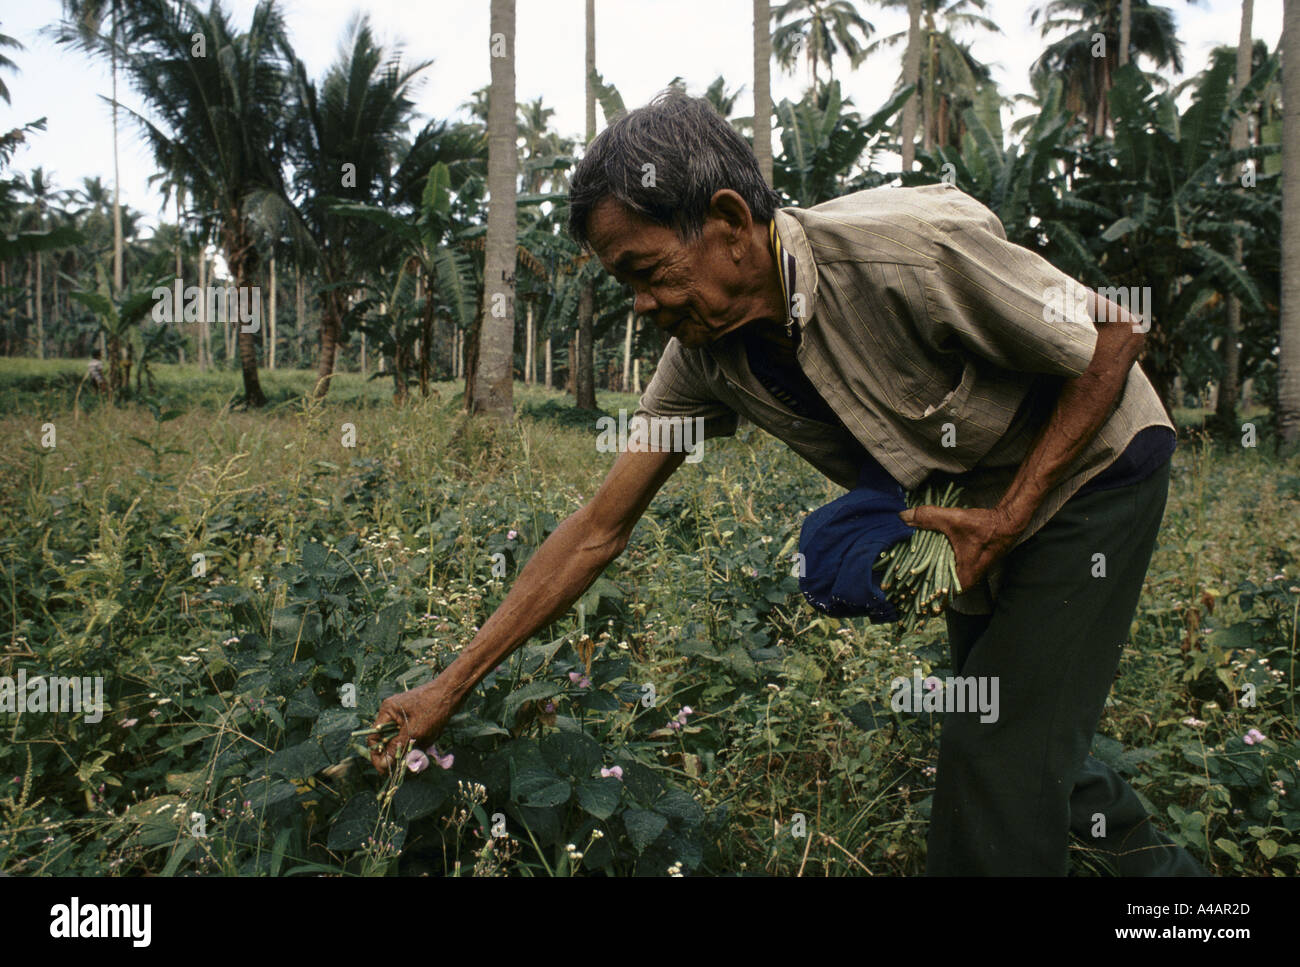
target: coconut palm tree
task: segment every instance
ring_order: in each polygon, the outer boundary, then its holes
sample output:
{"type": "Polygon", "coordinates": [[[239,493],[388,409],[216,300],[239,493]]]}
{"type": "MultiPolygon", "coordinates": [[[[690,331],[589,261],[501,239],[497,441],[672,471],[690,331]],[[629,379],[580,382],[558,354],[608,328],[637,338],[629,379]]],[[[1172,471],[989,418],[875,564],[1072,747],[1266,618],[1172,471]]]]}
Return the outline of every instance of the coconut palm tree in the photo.
{"type": "MultiPolygon", "coordinates": [[[[867,55],[906,43],[903,68],[894,90],[899,91],[910,84],[918,84],[915,102],[920,107],[923,149],[958,144],[962,138],[964,110],[974,104],[977,91],[992,82],[991,69],[973,56],[969,44],[956,39],[956,31],[972,27],[1001,34],[998,25],[984,14],[988,6],[987,0],[880,0],[885,6],[908,6],[910,19],[916,6],[917,26],[880,38],[866,48],[867,55]]],[[[915,147],[915,116],[912,133],[900,132],[905,156],[903,171],[909,170],[915,147]]],[[[908,119],[905,105],[904,122],[908,119]]]]}
{"type": "Polygon", "coordinates": [[[117,293],[124,286],[124,238],[120,199],[119,145],[118,111],[119,39],[126,5],[123,0],[62,0],[63,20],[53,28],[58,42],[79,47],[97,56],[106,56],[110,62],[112,135],[113,145],[113,284],[117,293]],[[110,28],[106,37],[102,32],[106,19],[110,28]]]}
{"type": "MultiPolygon", "coordinates": [[[[283,209],[288,200],[283,176],[285,105],[289,82],[286,60],[289,47],[281,14],[274,0],[260,0],[245,31],[237,30],[224,9],[215,0],[206,13],[190,1],[136,0],[124,31],[122,54],[126,70],[156,121],[132,111],[161,167],[173,169],[197,204],[215,212],[219,223],[217,239],[236,287],[250,290],[260,277],[254,220],[263,209],[283,209]]],[[[237,338],[246,405],[258,407],[266,402],[259,380],[255,327],[240,324],[237,338]]]]}
{"type": "MultiPolygon", "coordinates": [[[[28,201],[20,216],[20,227],[38,233],[47,232],[51,218],[61,214],[63,205],[73,196],[71,192],[54,188],[47,173],[42,166],[33,169],[29,177],[18,175],[16,181],[19,192],[27,197],[28,201]]],[[[35,346],[37,359],[44,359],[45,339],[44,286],[43,281],[46,258],[41,250],[33,250],[30,255],[29,270],[34,298],[35,346]]]]}
{"type": "Polygon", "coordinates": [[[356,275],[356,255],[375,246],[377,229],[345,219],[331,207],[337,202],[370,203],[381,200],[407,147],[402,140],[414,112],[413,87],[430,61],[403,66],[399,51],[387,52],[376,42],[367,17],[358,15],[349,23],[338,58],[318,86],[309,80],[304,63],[293,58],[294,97],[291,112],[289,152],[295,168],[294,189],[301,223],[305,228],[305,256],[319,271],[321,291],[321,323],[316,398],[328,393],[347,304],[346,282],[356,275]]]}
{"type": "MultiPolygon", "coordinates": [[[[0,49],[21,50],[25,49],[23,44],[13,37],[0,33],[0,49]]],[[[16,72],[18,69],[14,61],[0,53],[0,70],[7,70],[16,72]]],[[[10,92],[4,80],[0,77],[0,96],[7,104],[11,104],[10,92]]]]}
{"type": "MultiPolygon", "coordinates": [[[[1051,0],[1031,12],[1031,25],[1042,21],[1041,35],[1045,37],[1060,30],[1068,33],[1049,45],[1031,67],[1031,75],[1059,75],[1066,79],[1066,102],[1068,107],[1087,119],[1093,136],[1104,137],[1110,122],[1108,94],[1119,66],[1121,6],[1119,0],[1051,0]],[[1102,35],[1102,41],[1093,40],[1096,34],[1102,35]]],[[[1131,37],[1127,50],[1150,59],[1156,67],[1182,72],[1181,44],[1176,35],[1176,23],[1170,10],[1143,0],[1133,0],[1131,14],[1131,37]]]]}
{"type": "Polygon", "coordinates": [[[819,87],[818,66],[824,63],[828,71],[828,81],[833,81],[833,57],[842,51],[848,56],[852,67],[856,68],[867,54],[862,44],[875,32],[875,28],[860,15],[851,0],[790,0],[772,12],[772,18],[779,25],[772,35],[772,44],[778,64],[784,69],[792,72],[800,55],[806,56],[810,72],[810,86],[815,90],[819,87]]]}
{"type": "Polygon", "coordinates": [[[466,391],[467,410],[489,413],[506,424],[513,421],[514,280],[516,260],[516,192],[517,146],[515,80],[515,0],[491,0],[491,35],[490,52],[491,92],[488,123],[489,137],[488,188],[490,196],[485,259],[484,298],[478,339],[471,342],[471,351],[477,347],[466,391]]]}

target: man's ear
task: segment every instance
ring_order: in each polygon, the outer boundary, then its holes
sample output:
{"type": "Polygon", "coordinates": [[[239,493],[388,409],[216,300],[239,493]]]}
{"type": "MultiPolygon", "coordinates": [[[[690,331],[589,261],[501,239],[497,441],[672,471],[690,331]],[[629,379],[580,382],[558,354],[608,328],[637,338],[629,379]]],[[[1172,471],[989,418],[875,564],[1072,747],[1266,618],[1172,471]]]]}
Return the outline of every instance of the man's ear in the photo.
{"type": "Polygon", "coordinates": [[[721,189],[712,196],[710,207],[710,217],[717,219],[726,226],[726,240],[729,248],[743,247],[748,244],[748,238],[753,226],[753,217],[748,206],[742,197],[732,189],[721,189]]]}

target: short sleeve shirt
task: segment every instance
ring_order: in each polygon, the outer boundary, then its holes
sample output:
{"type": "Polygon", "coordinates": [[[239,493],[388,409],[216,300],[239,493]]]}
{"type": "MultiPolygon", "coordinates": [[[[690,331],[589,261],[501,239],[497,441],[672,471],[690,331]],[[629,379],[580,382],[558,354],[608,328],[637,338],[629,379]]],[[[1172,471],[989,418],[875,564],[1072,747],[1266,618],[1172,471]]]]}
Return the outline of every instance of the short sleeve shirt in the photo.
{"type": "MultiPolygon", "coordinates": [[[[808,209],[778,209],[775,226],[788,300],[786,325],[799,328],[798,364],[838,419],[836,423],[799,414],[767,391],[751,369],[740,329],[694,350],[671,338],[636,410],[643,417],[703,417],[705,438],[734,435],[741,415],[777,437],[846,490],[855,486],[861,446],[903,487],[912,491],[927,481],[955,480],[965,488],[964,503],[991,508],[1001,498],[1049,417],[1063,383],[1088,369],[1097,340],[1097,326],[1083,304],[1061,296],[1081,286],[1036,253],[1008,241],[1001,223],[988,208],[950,184],[910,188],[878,188],[847,195],[808,209]]],[[[1142,428],[1172,425],[1150,382],[1135,362],[1107,420],[1033,516],[1019,543],[1031,536],[1082,486],[1113,463],[1142,428]]],[[[988,613],[1002,573],[996,564],[981,582],[954,598],[953,608],[969,613],[988,613]]]]}

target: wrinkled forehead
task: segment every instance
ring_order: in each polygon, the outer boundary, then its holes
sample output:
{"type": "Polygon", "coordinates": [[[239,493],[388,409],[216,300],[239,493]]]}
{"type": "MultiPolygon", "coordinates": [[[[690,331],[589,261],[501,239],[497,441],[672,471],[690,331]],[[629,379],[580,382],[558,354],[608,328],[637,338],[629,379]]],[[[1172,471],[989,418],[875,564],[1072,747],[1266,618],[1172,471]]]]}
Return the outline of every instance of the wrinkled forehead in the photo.
{"type": "Polygon", "coordinates": [[[618,273],[632,269],[638,261],[659,254],[676,239],[672,230],[660,225],[629,209],[614,198],[607,196],[594,206],[588,219],[587,232],[592,248],[608,270],[618,273]]]}

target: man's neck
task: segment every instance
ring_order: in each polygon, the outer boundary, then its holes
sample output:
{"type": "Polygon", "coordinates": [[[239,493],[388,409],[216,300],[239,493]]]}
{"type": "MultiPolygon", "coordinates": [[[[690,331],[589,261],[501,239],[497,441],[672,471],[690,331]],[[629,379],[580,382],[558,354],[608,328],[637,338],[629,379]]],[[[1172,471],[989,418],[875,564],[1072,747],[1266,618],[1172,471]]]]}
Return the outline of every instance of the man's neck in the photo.
{"type": "Polygon", "coordinates": [[[779,345],[793,356],[797,345],[787,329],[788,309],[776,255],[770,243],[768,226],[764,226],[760,229],[755,225],[756,232],[761,231],[767,257],[763,262],[765,286],[762,314],[738,326],[737,330],[744,329],[753,337],[757,337],[768,343],[779,345]]]}

